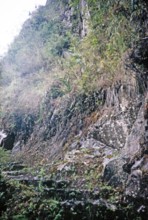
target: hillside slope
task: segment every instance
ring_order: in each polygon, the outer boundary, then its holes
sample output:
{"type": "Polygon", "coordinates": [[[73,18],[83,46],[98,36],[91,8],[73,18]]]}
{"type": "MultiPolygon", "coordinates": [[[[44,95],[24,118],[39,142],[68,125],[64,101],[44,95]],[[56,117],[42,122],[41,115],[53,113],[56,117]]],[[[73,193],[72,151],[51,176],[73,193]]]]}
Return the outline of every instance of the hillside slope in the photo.
{"type": "Polygon", "coordinates": [[[85,190],[92,190],[100,187],[104,184],[117,188],[117,192],[121,191],[122,202],[135,205],[135,216],[141,215],[141,219],[146,219],[148,203],[147,199],[148,193],[147,185],[148,181],[148,75],[147,67],[148,59],[148,29],[147,4],[145,0],[134,3],[127,1],[105,1],[101,0],[61,1],[48,0],[45,7],[39,7],[24,24],[20,33],[11,46],[6,56],[1,62],[0,98],[1,102],[0,117],[1,139],[0,143],[3,147],[12,151],[15,159],[33,167],[43,166],[47,175],[51,175],[57,181],[63,179],[70,182],[70,187],[79,187],[85,190]]]}

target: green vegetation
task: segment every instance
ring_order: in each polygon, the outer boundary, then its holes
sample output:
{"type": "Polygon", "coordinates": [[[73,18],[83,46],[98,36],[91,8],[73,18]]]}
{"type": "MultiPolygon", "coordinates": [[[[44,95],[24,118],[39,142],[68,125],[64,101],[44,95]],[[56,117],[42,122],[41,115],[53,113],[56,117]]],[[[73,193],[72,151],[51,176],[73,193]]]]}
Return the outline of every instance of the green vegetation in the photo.
{"type": "MultiPolygon", "coordinates": [[[[9,219],[20,220],[39,219],[64,220],[64,219],[75,220],[79,218],[84,219],[98,219],[102,220],[107,219],[142,219],[139,215],[135,216],[134,208],[132,204],[128,207],[125,203],[123,204],[119,204],[120,200],[120,192],[116,190],[109,186],[105,185],[99,190],[99,195],[105,199],[103,203],[102,199],[94,200],[94,205],[90,200],[84,199],[82,195],[82,201],[77,200],[77,196],[80,200],[81,190],[71,191],[69,195],[70,198],[74,198],[71,200],[63,200],[58,193],[53,196],[50,196],[43,191],[38,191],[35,186],[28,186],[17,181],[7,181],[5,179],[1,180],[0,178],[0,187],[4,189],[0,194],[0,202],[2,205],[0,208],[0,218],[5,220],[9,219]]],[[[65,188],[65,196],[64,193],[62,197],[66,199],[67,192],[65,188]]],[[[84,192],[87,193],[87,191],[84,192]]]]}
{"type": "Polygon", "coordinates": [[[52,198],[47,199],[43,196],[43,192],[42,191],[34,190],[36,189],[32,186],[27,186],[16,181],[7,181],[6,184],[7,184],[7,188],[5,192],[4,191],[2,195],[0,195],[0,201],[5,201],[5,206],[8,208],[0,214],[2,214],[0,218],[5,219],[10,219],[10,218],[18,220],[24,219],[22,220],[33,219],[47,219],[47,215],[49,220],[50,219],[60,219],[61,208],[59,202],[56,200],[52,198]],[[11,195],[8,196],[7,194],[10,193],[11,191],[11,195]]]}
{"type": "Polygon", "coordinates": [[[0,164],[6,163],[10,161],[10,152],[1,147],[0,148],[0,164]]]}
{"type": "MultiPolygon", "coordinates": [[[[135,26],[133,21],[140,18],[143,7],[140,0],[138,5],[133,6],[129,0],[87,0],[85,6],[80,5],[80,0],[68,1],[63,0],[59,1],[48,0],[46,7],[39,7],[24,24],[20,34],[16,38],[10,47],[7,56],[0,62],[0,123],[3,118],[7,117],[11,124],[8,128],[24,132],[21,137],[24,141],[31,136],[34,126],[37,125],[42,135],[42,126],[45,126],[45,134],[49,142],[51,136],[47,134],[51,127],[47,118],[51,119],[54,114],[58,116],[52,124],[53,128],[55,123],[61,123],[63,115],[66,119],[64,123],[71,118],[73,114],[77,115],[89,108],[89,104],[88,99],[81,99],[80,102],[75,100],[78,95],[87,95],[107,86],[111,85],[117,80],[123,80],[125,73],[122,68],[124,64],[124,58],[129,52],[135,43],[142,35],[137,24],[135,26]],[[67,101],[70,96],[70,102],[74,96],[74,102],[69,103],[68,114],[64,112],[66,110],[61,106],[59,110],[60,100],[64,100],[63,105],[67,105],[67,101]],[[51,112],[45,116],[48,110],[44,108],[50,108],[51,104],[51,112]],[[46,106],[44,101],[49,102],[46,106]]],[[[37,174],[38,182],[35,186],[27,186],[17,181],[7,181],[3,178],[1,173],[0,186],[5,187],[0,194],[0,203],[5,202],[2,215],[3,219],[47,219],[45,218],[57,220],[64,219],[63,212],[59,198],[46,196],[42,180],[46,174],[45,170],[42,167],[37,174]]],[[[62,156],[58,164],[51,164],[50,177],[61,178],[72,181],[72,187],[77,185],[86,190],[99,189],[101,197],[112,203],[120,202],[120,192],[105,184],[101,179],[101,173],[103,169],[102,162],[102,157],[88,157],[92,154],[86,149],[81,149],[78,156],[75,155],[74,162],[64,161],[66,169],[59,170],[62,156]],[[89,158],[87,163],[83,163],[84,158],[89,158]]],[[[36,141],[34,136],[32,136],[32,141],[25,154],[24,152],[17,155],[20,162],[25,158],[28,163],[36,164],[40,162],[41,167],[46,159],[40,153],[36,152],[35,156],[30,153],[36,141]]],[[[95,123],[99,116],[96,114],[95,109],[90,112],[94,114],[79,119],[88,121],[85,128],[87,133],[87,124],[95,123]]],[[[2,148],[0,148],[0,164],[10,162],[10,154],[2,148]]],[[[86,219],[92,219],[91,204],[84,208],[86,215],[86,219]]],[[[103,103],[102,99],[93,99],[97,108],[103,103]]],[[[74,215],[69,219],[79,219],[73,217],[77,215],[74,209],[67,214],[74,215]]],[[[71,143],[70,139],[64,146],[63,155],[71,143]]],[[[75,131],[70,130],[71,136],[76,135],[76,131],[77,127],[75,125],[75,131]]],[[[102,213],[98,208],[97,215],[101,218],[102,213]]],[[[45,138],[41,137],[39,132],[39,136],[43,143],[45,138]]],[[[75,197],[75,192],[71,192],[71,197],[75,197]]],[[[37,146],[37,151],[40,150],[41,146],[37,146]]],[[[36,172],[32,169],[29,173],[33,175],[31,172],[36,172]]],[[[70,129],[74,125],[70,124],[70,129]]],[[[55,130],[60,128],[55,126],[55,130]]],[[[69,136],[65,134],[65,139],[69,136]]],[[[44,146],[41,150],[45,151],[44,146]]],[[[47,154],[47,162],[49,162],[47,154]]]]}
{"type": "Polygon", "coordinates": [[[129,0],[121,1],[113,1],[107,0],[104,4],[104,0],[87,0],[87,8],[82,8],[78,1],[74,0],[69,5],[64,1],[49,2],[45,7],[40,7],[36,12],[32,13],[31,17],[25,22],[19,35],[11,46],[7,55],[2,62],[2,66],[1,93],[0,97],[3,104],[1,110],[3,114],[11,113],[17,109],[25,111],[36,110],[44,95],[47,90],[51,90],[52,98],[57,98],[74,92],[79,93],[87,93],[95,90],[101,87],[112,84],[117,77],[122,79],[124,74],[122,71],[122,60],[125,54],[138,38],[137,30],[132,21],[141,14],[142,4],[139,4],[134,13],[131,8],[131,4],[129,0]],[[82,38],[80,33],[83,28],[87,28],[86,35],[82,38]],[[86,10],[88,12],[85,16],[86,10]],[[83,13],[84,18],[81,17],[83,13]]]}

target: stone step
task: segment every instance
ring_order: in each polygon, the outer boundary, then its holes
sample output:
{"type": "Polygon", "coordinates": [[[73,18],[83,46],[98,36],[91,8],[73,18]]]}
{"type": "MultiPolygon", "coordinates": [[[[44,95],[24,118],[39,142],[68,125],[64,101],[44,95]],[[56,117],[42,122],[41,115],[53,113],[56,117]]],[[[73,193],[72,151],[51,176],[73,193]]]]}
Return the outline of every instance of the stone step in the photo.
{"type": "Polygon", "coordinates": [[[109,203],[105,200],[103,199],[96,199],[80,200],[75,200],[71,199],[73,200],[65,200],[60,202],[61,205],[67,207],[78,207],[82,206],[83,207],[89,205],[91,205],[97,208],[98,207],[103,206],[101,207],[105,207],[110,210],[115,211],[116,209],[116,205],[109,203]]]}
{"type": "Polygon", "coordinates": [[[25,169],[23,168],[27,168],[26,167],[24,164],[15,162],[11,162],[11,163],[4,164],[0,164],[0,167],[4,167],[3,170],[6,171],[19,171],[25,169]]]}
{"type": "Polygon", "coordinates": [[[68,181],[60,180],[57,181],[52,179],[45,179],[34,176],[29,176],[29,174],[25,174],[24,176],[23,170],[21,175],[21,171],[6,171],[2,173],[9,179],[15,180],[17,181],[28,186],[30,186],[30,185],[34,187],[36,191],[42,191],[42,194],[43,192],[45,198],[50,198],[52,197],[57,198],[63,201],[64,200],[80,200],[82,197],[84,201],[90,198],[93,199],[99,199],[100,197],[100,193],[98,190],[92,191],[94,192],[87,190],[77,190],[73,188],[69,188],[69,183],[68,181]]]}
{"type": "Polygon", "coordinates": [[[26,175],[26,172],[22,170],[23,171],[4,171],[3,170],[2,175],[9,177],[7,178],[12,178],[10,177],[14,178],[12,177],[16,178],[15,177],[17,178],[19,176],[26,175]]]}
{"type": "Polygon", "coordinates": [[[81,190],[71,189],[70,188],[66,189],[60,189],[48,188],[44,188],[44,193],[46,198],[50,197],[54,197],[59,198],[63,200],[78,200],[82,199],[83,201],[86,200],[91,199],[89,198],[94,199],[100,199],[100,192],[96,191],[81,190]]]}

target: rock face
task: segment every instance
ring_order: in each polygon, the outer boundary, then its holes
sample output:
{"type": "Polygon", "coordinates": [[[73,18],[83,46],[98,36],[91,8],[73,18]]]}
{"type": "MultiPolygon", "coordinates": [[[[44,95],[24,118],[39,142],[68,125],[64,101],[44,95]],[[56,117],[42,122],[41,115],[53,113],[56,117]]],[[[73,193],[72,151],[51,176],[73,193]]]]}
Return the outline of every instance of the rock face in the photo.
{"type": "MultiPolygon", "coordinates": [[[[36,124],[35,128],[31,128],[33,132],[26,142],[25,148],[28,149],[32,146],[35,146],[29,150],[32,151],[37,148],[46,161],[60,158],[69,163],[76,161],[75,150],[77,149],[79,153],[84,149],[93,149],[93,153],[98,154],[101,159],[102,166],[101,171],[103,179],[109,184],[116,187],[125,185],[127,180],[126,196],[132,188],[134,190],[137,196],[141,193],[138,190],[144,179],[144,183],[147,173],[147,122],[147,93],[146,89],[142,94],[140,90],[139,80],[132,76],[129,69],[125,83],[119,82],[115,83],[113,86],[106,89],[101,89],[94,93],[87,95],[83,95],[76,97],[68,97],[67,100],[62,100],[58,108],[55,102],[55,100],[50,97],[50,91],[46,96],[44,106],[45,115],[42,119],[40,124],[36,124]],[[133,187],[133,178],[138,178],[137,187],[135,184],[135,190],[133,187]],[[70,151],[74,155],[72,160],[70,155],[70,151]],[[46,151],[41,151],[43,147],[46,151]]],[[[66,167],[63,163],[63,169],[66,167]]],[[[147,187],[145,190],[142,191],[147,191],[147,187]]]]}
{"type": "MultiPolygon", "coordinates": [[[[48,172],[54,174],[57,181],[63,178],[67,181],[72,181],[70,187],[80,187],[83,189],[100,187],[99,182],[118,189],[122,189],[122,204],[133,204],[135,212],[139,214],[145,220],[148,214],[148,73],[147,69],[148,53],[147,47],[148,41],[147,35],[139,41],[123,61],[121,75],[119,79],[115,79],[111,84],[104,86],[87,93],[83,92],[79,93],[72,91],[64,95],[61,91],[57,91],[53,94],[54,87],[59,86],[55,84],[47,91],[41,104],[41,108],[33,114],[17,113],[10,120],[14,127],[10,129],[10,134],[0,133],[0,145],[9,150],[13,148],[13,152],[20,150],[24,158],[31,167],[36,163],[48,165],[48,172]]],[[[76,31],[82,39],[89,32],[88,21],[90,16],[87,4],[85,0],[81,0],[78,12],[75,16],[79,16],[75,27],[72,26],[71,20],[74,15],[72,6],[69,6],[69,1],[64,1],[66,6],[62,8],[61,19],[68,28],[76,28],[76,31]]],[[[78,208],[86,211],[86,206],[90,203],[94,208],[101,204],[102,209],[106,211],[109,206],[114,218],[119,210],[116,210],[103,200],[96,200],[84,202],[79,200],[75,201],[68,197],[68,201],[63,200],[62,205],[67,210],[78,208]]],[[[145,26],[144,33],[145,35],[148,22],[147,16],[143,14],[142,20],[145,26]]],[[[62,51],[60,56],[70,56],[62,51]]],[[[2,124],[1,128],[7,127],[8,123],[2,124]]],[[[54,191],[54,194],[59,193],[59,188],[54,191]]],[[[96,219],[96,214],[91,219],[96,219]]],[[[47,194],[53,190],[47,190],[47,194]]],[[[85,196],[82,194],[83,200],[85,200],[85,196]]],[[[106,219],[109,219],[108,211],[106,219]]],[[[6,117],[5,121],[10,121],[6,117]]],[[[55,3],[50,0],[49,3],[55,3]]],[[[124,219],[122,211],[121,215],[124,219]]],[[[62,196],[65,191],[62,191],[62,196]]],[[[119,211],[118,216],[121,216],[119,211]]]]}
{"type": "MultiPolygon", "coordinates": [[[[140,88],[139,81],[133,77],[128,72],[127,78],[124,84],[119,82],[115,84],[111,87],[106,89],[102,89],[97,92],[87,95],[89,96],[83,95],[76,98],[71,97],[62,103],[61,101],[60,108],[55,107],[55,102],[47,95],[45,102],[45,111],[48,112],[42,120],[44,127],[40,124],[35,127],[33,132],[27,143],[26,148],[32,145],[36,150],[40,144],[40,150],[42,157],[46,158],[47,161],[55,159],[55,160],[60,160],[58,166],[54,168],[57,169],[57,175],[65,175],[65,172],[69,172],[74,164],[76,168],[82,162],[81,169],[87,170],[87,166],[94,163],[95,164],[100,163],[97,169],[101,173],[103,181],[114,187],[121,187],[125,186],[124,199],[131,202],[136,205],[136,209],[147,214],[147,196],[148,191],[147,184],[148,159],[147,155],[148,149],[148,141],[147,128],[148,124],[147,117],[147,93],[146,88],[142,94],[140,88]],[[81,153],[85,150],[84,149],[90,153],[88,154],[81,153]],[[41,150],[44,146],[45,153],[41,150]]],[[[83,186],[83,181],[76,180],[76,184],[83,186]]],[[[29,150],[33,152],[33,148],[29,150]]],[[[79,170],[77,174],[81,173],[79,170]]]]}
{"type": "MultiPolygon", "coordinates": [[[[147,184],[148,158],[148,138],[147,99],[147,89],[144,82],[135,77],[132,71],[128,70],[124,83],[119,81],[112,86],[106,89],[101,89],[88,95],[72,96],[60,100],[60,105],[56,100],[50,96],[50,92],[46,95],[44,103],[44,113],[39,123],[34,122],[29,124],[29,134],[24,141],[20,142],[22,149],[30,152],[29,156],[33,155],[36,150],[40,155],[39,161],[44,159],[47,163],[50,161],[58,161],[59,165],[55,167],[57,177],[63,175],[67,178],[65,172],[69,173],[73,166],[78,167],[75,169],[81,169],[81,171],[77,171],[79,175],[83,176],[88,167],[93,165],[95,167],[98,163],[97,170],[101,175],[104,182],[114,187],[121,187],[125,186],[124,199],[131,202],[135,203],[137,210],[147,213],[147,196],[148,191],[147,184]],[[141,85],[144,89],[141,94],[141,85]],[[83,153],[87,151],[90,153],[83,153]]],[[[73,184],[84,186],[85,180],[75,180],[73,184]]],[[[24,131],[20,126],[22,130],[20,134],[24,131]]],[[[33,159],[30,159],[32,164],[33,159]]],[[[52,164],[51,167],[55,166],[52,164]]]]}
{"type": "Polygon", "coordinates": [[[143,119],[144,123],[143,127],[143,132],[139,140],[139,148],[136,153],[131,155],[131,148],[130,150],[126,148],[127,156],[132,155],[131,156],[129,160],[123,167],[124,170],[130,174],[127,181],[126,185],[125,194],[128,200],[132,201],[136,203],[139,205],[139,209],[142,207],[140,211],[144,211],[148,212],[147,208],[148,206],[148,141],[147,126],[148,122],[147,115],[147,97],[143,108],[143,119]],[[143,206],[141,206],[140,207],[142,201],[143,206]]]}
{"type": "Polygon", "coordinates": [[[11,132],[7,134],[2,131],[0,133],[0,146],[7,150],[12,150],[14,146],[15,138],[15,136],[13,132],[11,132]]]}

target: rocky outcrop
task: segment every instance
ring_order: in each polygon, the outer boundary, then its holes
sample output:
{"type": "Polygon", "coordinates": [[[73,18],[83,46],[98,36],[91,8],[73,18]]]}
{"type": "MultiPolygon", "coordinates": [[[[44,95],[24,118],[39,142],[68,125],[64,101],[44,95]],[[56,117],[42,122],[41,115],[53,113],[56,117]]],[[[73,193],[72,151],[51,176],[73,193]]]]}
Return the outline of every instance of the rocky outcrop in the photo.
{"type": "MultiPolygon", "coordinates": [[[[66,93],[62,92],[58,83],[53,84],[40,104],[40,109],[35,112],[18,112],[5,118],[6,122],[3,120],[1,128],[9,127],[10,134],[0,133],[0,145],[7,149],[13,149],[14,154],[18,151],[22,153],[21,158],[31,166],[37,163],[43,165],[48,169],[48,173],[53,175],[55,179],[53,182],[49,179],[42,181],[31,176],[27,176],[22,173],[16,177],[16,172],[9,172],[5,173],[9,178],[17,180],[28,185],[31,184],[36,186],[40,183],[46,187],[41,189],[44,192],[41,198],[52,198],[56,195],[60,200],[60,204],[64,210],[64,219],[96,219],[99,211],[103,215],[98,219],[115,219],[116,215],[123,219],[133,219],[140,216],[143,219],[147,219],[148,209],[148,136],[148,80],[147,63],[148,59],[146,27],[147,27],[147,16],[144,9],[143,16],[138,17],[133,14],[131,19],[136,20],[137,26],[142,24],[141,36],[139,42],[136,42],[125,59],[123,58],[121,66],[121,72],[108,84],[95,89],[90,92],[78,92],[74,89],[66,93]],[[112,203],[107,198],[102,196],[101,185],[111,187],[121,192],[120,197],[117,198],[117,203],[112,203]],[[132,204],[133,208],[131,213],[124,218],[124,207],[128,208],[128,204],[132,204]],[[67,189],[60,188],[57,182],[62,180],[69,182],[67,189]],[[94,194],[86,192],[87,188],[94,190],[94,194]],[[91,218],[86,212],[91,207],[91,218]],[[81,193],[75,190],[81,186],[81,193]],[[118,203],[123,204],[122,208],[117,205],[118,203]],[[93,195],[99,191],[95,199],[93,195]]],[[[48,1],[59,11],[60,7],[60,18],[63,23],[69,30],[74,29],[76,34],[83,38],[89,31],[88,25],[89,15],[88,6],[85,1],[80,1],[78,8],[70,5],[70,1],[63,1],[64,6],[59,3],[58,8],[56,8],[55,1],[48,1]],[[72,18],[77,22],[72,24],[72,18]]],[[[66,54],[63,47],[58,53],[65,58],[66,54]]],[[[4,191],[6,186],[4,183],[4,191]]],[[[41,216],[45,217],[43,213],[41,216]]]]}
{"type": "Polygon", "coordinates": [[[7,150],[12,150],[13,149],[15,140],[15,136],[13,132],[8,132],[7,134],[2,131],[0,133],[0,146],[7,150]]]}

